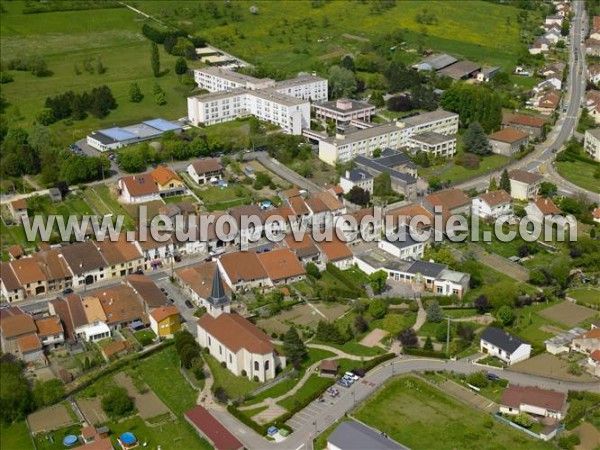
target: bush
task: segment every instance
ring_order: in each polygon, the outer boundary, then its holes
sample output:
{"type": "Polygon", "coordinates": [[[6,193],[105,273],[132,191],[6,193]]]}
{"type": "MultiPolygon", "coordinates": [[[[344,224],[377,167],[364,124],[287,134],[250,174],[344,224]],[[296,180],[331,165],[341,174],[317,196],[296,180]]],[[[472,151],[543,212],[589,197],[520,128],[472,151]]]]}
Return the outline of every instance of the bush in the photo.
{"type": "Polygon", "coordinates": [[[213,391],[213,394],[218,401],[223,404],[227,404],[229,400],[229,395],[225,389],[221,386],[217,386],[213,391]]]}
{"type": "Polygon", "coordinates": [[[488,386],[488,380],[486,376],[483,372],[478,372],[468,375],[466,381],[471,385],[479,388],[483,388],[488,386]]]}
{"type": "Polygon", "coordinates": [[[533,424],[533,420],[528,414],[524,413],[520,413],[513,418],[513,422],[525,428],[530,428],[533,424]]]}
{"type": "Polygon", "coordinates": [[[578,435],[570,433],[571,434],[564,434],[560,436],[558,440],[558,444],[559,448],[566,450],[572,450],[573,448],[581,443],[581,441],[578,435]]]}
{"type": "Polygon", "coordinates": [[[133,400],[129,397],[125,388],[120,386],[116,386],[106,395],[101,399],[101,405],[103,409],[110,417],[114,418],[123,416],[130,412],[132,412],[134,408],[133,400]]]}
{"type": "Polygon", "coordinates": [[[445,353],[436,351],[428,351],[423,349],[417,348],[404,348],[403,351],[404,354],[427,357],[445,359],[447,359],[447,355],[445,353]]]}

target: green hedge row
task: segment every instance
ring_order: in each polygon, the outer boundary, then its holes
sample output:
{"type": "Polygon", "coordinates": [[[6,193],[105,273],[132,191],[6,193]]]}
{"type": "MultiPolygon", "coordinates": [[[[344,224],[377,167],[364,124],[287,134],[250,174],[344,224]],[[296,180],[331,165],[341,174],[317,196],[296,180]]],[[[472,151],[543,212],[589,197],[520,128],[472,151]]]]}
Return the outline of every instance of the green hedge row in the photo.
{"type": "Polygon", "coordinates": [[[446,359],[448,358],[446,354],[441,352],[435,351],[429,351],[417,348],[403,348],[403,353],[408,355],[428,357],[435,358],[446,359]]]}
{"type": "Polygon", "coordinates": [[[372,359],[368,360],[363,363],[363,369],[366,373],[367,372],[371,370],[380,364],[391,359],[395,358],[397,356],[393,353],[388,353],[376,357],[372,359]]]}

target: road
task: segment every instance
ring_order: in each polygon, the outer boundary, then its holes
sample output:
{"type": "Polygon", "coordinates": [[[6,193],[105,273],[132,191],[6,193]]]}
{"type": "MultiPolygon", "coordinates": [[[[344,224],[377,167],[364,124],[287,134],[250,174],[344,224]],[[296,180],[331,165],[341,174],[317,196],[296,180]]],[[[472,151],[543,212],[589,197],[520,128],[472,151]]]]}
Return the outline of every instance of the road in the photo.
{"type": "MultiPolygon", "coordinates": [[[[586,79],[585,54],[582,44],[582,40],[586,33],[587,23],[584,19],[586,15],[582,1],[574,1],[575,16],[571,24],[571,29],[569,51],[569,74],[566,85],[566,89],[563,99],[563,109],[559,113],[559,117],[553,129],[549,134],[545,142],[536,146],[533,152],[521,160],[509,164],[510,169],[521,169],[529,171],[539,171],[546,174],[559,189],[559,193],[564,195],[585,194],[595,198],[596,194],[579,187],[561,177],[556,171],[553,165],[555,154],[552,150],[561,148],[571,137],[575,130],[585,90],[586,79]]],[[[501,170],[493,173],[468,180],[455,186],[455,187],[466,190],[474,188],[479,190],[486,189],[492,176],[499,180],[501,170]]]]}
{"type": "MultiPolygon", "coordinates": [[[[482,370],[481,367],[465,361],[447,361],[418,358],[403,359],[399,357],[373,370],[363,379],[348,389],[338,386],[341,395],[333,400],[329,399],[323,403],[315,401],[302,411],[309,411],[311,416],[309,420],[295,416],[290,420],[296,423],[303,423],[286,440],[280,443],[269,442],[231,416],[223,407],[217,406],[210,410],[226,428],[234,434],[249,450],[266,449],[297,450],[303,448],[312,448],[312,439],[332,425],[362,401],[372,395],[374,391],[393,376],[415,372],[445,370],[463,374],[468,374],[482,370]]],[[[600,393],[600,383],[584,383],[562,382],[546,378],[498,369],[490,368],[489,371],[497,374],[511,383],[535,386],[565,392],[569,390],[582,390],[600,393]]]]}

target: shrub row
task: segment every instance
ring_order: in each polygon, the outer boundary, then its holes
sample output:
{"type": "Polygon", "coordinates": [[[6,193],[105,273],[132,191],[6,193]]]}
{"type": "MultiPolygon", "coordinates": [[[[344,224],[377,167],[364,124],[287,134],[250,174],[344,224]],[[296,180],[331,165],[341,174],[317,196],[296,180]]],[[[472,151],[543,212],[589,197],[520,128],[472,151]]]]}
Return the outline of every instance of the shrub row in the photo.
{"type": "Polygon", "coordinates": [[[388,353],[386,354],[380,355],[363,363],[363,369],[366,373],[367,372],[386,361],[392,359],[397,356],[393,353],[388,353]]]}
{"type": "Polygon", "coordinates": [[[416,356],[430,357],[434,358],[447,359],[447,355],[444,353],[436,351],[429,351],[417,348],[403,348],[403,353],[406,354],[416,356]]]}

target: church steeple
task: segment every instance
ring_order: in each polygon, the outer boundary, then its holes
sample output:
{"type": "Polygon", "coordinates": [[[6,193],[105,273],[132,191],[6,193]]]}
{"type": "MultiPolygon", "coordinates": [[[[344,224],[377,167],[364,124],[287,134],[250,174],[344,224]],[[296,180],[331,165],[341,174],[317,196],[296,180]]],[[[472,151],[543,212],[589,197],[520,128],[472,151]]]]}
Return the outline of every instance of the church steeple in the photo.
{"type": "Polygon", "coordinates": [[[209,303],[215,307],[222,307],[229,304],[230,300],[225,291],[219,269],[216,267],[216,271],[213,280],[211,295],[207,300],[209,303]]]}

